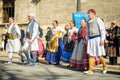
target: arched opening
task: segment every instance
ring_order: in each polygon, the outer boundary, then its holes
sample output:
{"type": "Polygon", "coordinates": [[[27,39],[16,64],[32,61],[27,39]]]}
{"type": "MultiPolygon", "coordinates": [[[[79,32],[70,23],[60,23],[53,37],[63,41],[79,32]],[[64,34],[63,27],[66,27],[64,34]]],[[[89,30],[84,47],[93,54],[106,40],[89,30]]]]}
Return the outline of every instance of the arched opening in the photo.
{"type": "Polygon", "coordinates": [[[8,21],[9,16],[10,17],[14,17],[14,10],[15,0],[3,0],[3,23],[7,23],[8,21]]]}

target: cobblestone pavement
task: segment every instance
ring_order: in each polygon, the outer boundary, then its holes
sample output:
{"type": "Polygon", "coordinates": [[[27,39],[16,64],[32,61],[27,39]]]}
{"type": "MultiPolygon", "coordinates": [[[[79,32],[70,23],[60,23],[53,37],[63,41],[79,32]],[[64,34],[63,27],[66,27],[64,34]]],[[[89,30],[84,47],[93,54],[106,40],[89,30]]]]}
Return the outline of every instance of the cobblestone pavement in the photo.
{"type": "MultiPolygon", "coordinates": [[[[118,65],[111,66],[113,65],[108,65],[108,73],[106,74],[102,74],[102,65],[99,65],[94,68],[94,74],[92,75],[86,75],[82,73],[84,72],[76,69],[66,67],[65,64],[57,65],[50,65],[45,62],[44,59],[40,59],[42,60],[38,63],[36,63],[36,66],[32,67],[33,66],[28,66],[21,64],[20,59],[14,52],[13,57],[13,64],[4,64],[5,61],[7,61],[7,54],[4,52],[0,51],[0,80],[119,80],[120,78],[120,58],[118,58],[118,65]]],[[[108,62],[108,59],[106,59],[106,62],[108,62]]]]}

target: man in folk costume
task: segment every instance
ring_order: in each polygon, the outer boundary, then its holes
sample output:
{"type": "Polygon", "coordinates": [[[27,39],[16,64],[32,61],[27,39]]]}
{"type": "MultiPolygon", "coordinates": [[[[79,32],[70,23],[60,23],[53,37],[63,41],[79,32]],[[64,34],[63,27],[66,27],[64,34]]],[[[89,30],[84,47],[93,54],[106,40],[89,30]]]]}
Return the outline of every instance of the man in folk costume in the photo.
{"type": "Polygon", "coordinates": [[[39,26],[37,22],[36,22],[34,18],[36,16],[32,13],[31,12],[28,16],[29,23],[26,31],[26,36],[24,42],[23,50],[25,53],[26,59],[27,57],[27,61],[26,65],[29,65],[30,63],[30,59],[28,51],[29,49],[32,55],[33,60],[32,61],[32,65],[30,66],[35,66],[36,58],[36,53],[38,50],[38,39],[37,41],[39,34],[38,28],[39,26]]]}
{"type": "Polygon", "coordinates": [[[8,40],[6,46],[6,51],[8,54],[9,61],[6,63],[12,63],[12,53],[14,52],[18,53],[18,54],[21,58],[22,60],[22,55],[20,54],[19,53],[21,46],[20,40],[19,40],[21,36],[19,27],[18,26],[15,22],[14,24],[14,20],[11,16],[9,19],[8,30],[8,40]],[[17,44],[17,45],[16,46],[16,44],[17,44]]]}
{"type": "Polygon", "coordinates": [[[93,57],[98,56],[101,61],[101,62],[103,65],[103,73],[105,74],[107,71],[107,65],[105,63],[104,57],[102,56],[105,56],[104,43],[106,31],[105,33],[105,27],[103,21],[98,17],[96,17],[96,11],[93,9],[89,9],[88,12],[88,16],[90,19],[88,22],[88,40],[87,53],[89,56],[89,70],[84,72],[84,73],[89,74],[93,74],[93,71],[92,71],[94,59],[93,57]]]}

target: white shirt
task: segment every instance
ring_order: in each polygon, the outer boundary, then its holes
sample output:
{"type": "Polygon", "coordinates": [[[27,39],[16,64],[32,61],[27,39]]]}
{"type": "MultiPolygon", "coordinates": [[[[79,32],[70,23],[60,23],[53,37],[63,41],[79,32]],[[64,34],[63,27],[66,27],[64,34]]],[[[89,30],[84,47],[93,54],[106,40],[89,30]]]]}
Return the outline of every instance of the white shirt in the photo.
{"type": "Polygon", "coordinates": [[[56,32],[59,32],[65,34],[67,32],[65,30],[58,26],[54,28],[52,28],[52,34],[55,35],[56,35],[56,32]]]}
{"type": "Polygon", "coordinates": [[[18,33],[18,35],[20,35],[21,36],[20,30],[17,24],[14,23],[11,24],[10,23],[8,28],[8,33],[12,33],[11,30],[12,29],[13,25],[15,26],[15,30],[18,33]],[[14,24],[15,24],[15,25],[14,24]]]}

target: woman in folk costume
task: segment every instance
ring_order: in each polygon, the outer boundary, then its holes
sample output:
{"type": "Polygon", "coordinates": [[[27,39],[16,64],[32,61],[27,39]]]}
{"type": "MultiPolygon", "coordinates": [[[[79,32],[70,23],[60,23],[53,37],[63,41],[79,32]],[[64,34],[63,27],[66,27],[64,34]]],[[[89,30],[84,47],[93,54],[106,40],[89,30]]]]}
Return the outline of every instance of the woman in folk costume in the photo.
{"type": "Polygon", "coordinates": [[[38,43],[39,33],[38,29],[39,25],[38,24],[35,20],[34,17],[35,17],[34,13],[30,13],[28,16],[29,23],[26,31],[26,36],[24,42],[23,50],[25,53],[25,55],[27,59],[26,65],[29,65],[30,63],[30,59],[28,51],[29,49],[32,55],[32,60],[33,58],[32,62],[32,65],[30,66],[35,66],[36,58],[36,54],[39,49],[38,48],[38,43]]]}
{"type": "Polygon", "coordinates": [[[67,24],[66,23],[64,30],[65,28],[66,33],[63,37],[63,41],[64,45],[66,45],[68,41],[68,32],[70,28],[71,27],[67,24]]]}
{"type": "Polygon", "coordinates": [[[59,62],[61,55],[63,51],[64,45],[61,37],[66,33],[66,31],[60,27],[58,25],[58,21],[56,20],[54,20],[52,24],[53,26],[54,27],[50,30],[52,31],[52,35],[48,44],[48,48],[46,54],[46,58],[45,58],[48,63],[51,64],[51,63],[54,64],[59,64],[59,62]]]}
{"type": "Polygon", "coordinates": [[[109,42],[113,42],[111,40],[113,40],[115,43],[114,44],[109,43],[110,45],[109,45],[109,50],[110,50],[110,46],[112,47],[113,46],[114,49],[114,52],[108,51],[109,52],[109,55],[110,53],[116,54],[116,56],[114,55],[114,56],[110,56],[110,55],[109,56],[110,57],[109,60],[110,62],[112,62],[111,64],[115,65],[115,64],[117,64],[117,58],[119,56],[119,42],[118,41],[119,41],[118,36],[117,36],[117,31],[119,27],[118,27],[117,23],[114,21],[111,23],[111,27],[110,27],[109,31],[111,31],[109,32],[109,39],[108,40],[109,42]],[[111,34],[113,34],[111,35],[111,34]],[[114,38],[113,37],[114,37],[114,38]],[[112,38],[113,38],[113,39],[112,38]],[[114,39],[114,40],[113,39],[114,39]],[[115,51],[116,50],[116,51],[115,51]]]}
{"type": "Polygon", "coordinates": [[[104,57],[102,56],[105,56],[104,43],[105,38],[106,34],[105,27],[103,21],[98,17],[96,17],[96,11],[93,9],[89,9],[88,12],[88,16],[90,19],[88,22],[88,40],[87,53],[89,56],[89,67],[88,71],[86,71],[83,73],[89,74],[93,74],[93,70],[92,70],[94,62],[94,57],[96,56],[100,58],[101,62],[103,65],[103,73],[105,74],[107,71],[107,65],[105,63],[104,57]]]}
{"type": "Polygon", "coordinates": [[[86,31],[86,20],[84,19],[82,20],[81,21],[81,27],[78,32],[77,40],[75,42],[75,46],[73,51],[72,56],[70,60],[70,67],[75,67],[79,69],[87,69],[88,67],[88,56],[86,50],[87,52],[87,44],[86,31]]]}
{"type": "Polygon", "coordinates": [[[64,51],[61,57],[61,61],[66,62],[64,63],[69,63],[70,60],[69,60],[71,57],[73,50],[75,41],[77,37],[76,35],[77,35],[78,30],[75,26],[75,22],[71,20],[70,23],[70,29],[68,31],[68,40],[64,48],[64,51]]]}
{"type": "Polygon", "coordinates": [[[17,24],[13,22],[15,21],[14,20],[11,16],[9,19],[8,30],[8,40],[6,46],[6,52],[8,53],[8,57],[9,59],[8,63],[12,63],[12,53],[15,52],[21,57],[22,60],[22,57],[20,53],[19,54],[21,47],[20,39],[21,35],[20,30],[17,24]],[[17,44],[17,45],[16,46],[16,44],[17,44]]]}

